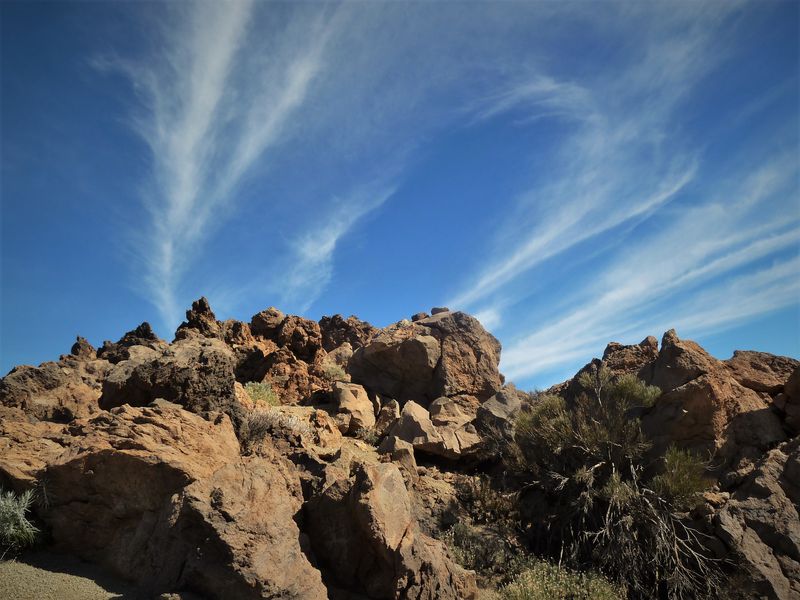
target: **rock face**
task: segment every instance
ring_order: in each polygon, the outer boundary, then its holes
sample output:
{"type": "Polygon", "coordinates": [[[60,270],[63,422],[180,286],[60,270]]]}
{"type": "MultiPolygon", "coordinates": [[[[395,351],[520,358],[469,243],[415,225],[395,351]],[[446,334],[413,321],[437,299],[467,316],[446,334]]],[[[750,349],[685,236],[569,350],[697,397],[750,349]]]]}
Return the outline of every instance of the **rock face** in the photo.
{"type": "Polygon", "coordinates": [[[777,356],[763,352],[741,351],[736,350],[732,358],[725,362],[733,377],[740,385],[758,392],[770,394],[776,394],[783,391],[784,385],[795,370],[800,367],[800,361],[781,356],[777,356]]]}
{"type": "Polygon", "coordinates": [[[367,344],[372,337],[380,331],[367,322],[361,320],[354,316],[345,319],[338,314],[331,317],[325,316],[319,322],[322,338],[322,346],[326,352],[330,352],[345,343],[349,343],[352,349],[359,348],[367,344]]]}
{"type": "Polygon", "coordinates": [[[124,334],[122,338],[115,343],[106,340],[97,352],[97,356],[105,359],[114,364],[130,358],[130,347],[139,346],[161,351],[165,349],[167,344],[154,333],[149,323],[144,322],[136,328],[124,334]]]}
{"type": "Polygon", "coordinates": [[[500,355],[500,344],[492,335],[485,331],[478,321],[465,313],[444,311],[414,322],[404,321],[385,329],[371,339],[369,343],[355,351],[350,361],[350,372],[354,382],[361,383],[370,390],[398,400],[402,404],[409,400],[425,405],[442,396],[471,398],[474,405],[486,400],[502,387],[503,379],[498,370],[500,355]]]}
{"type": "Polygon", "coordinates": [[[401,598],[411,600],[470,600],[476,595],[474,575],[457,566],[448,558],[443,544],[420,533],[412,515],[411,502],[399,468],[390,462],[359,467],[353,477],[343,477],[330,484],[321,495],[306,504],[306,513],[312,545],[323,566],[335,582],[348,589],[359,590],[368,598],[379,599],[401,598]]]}
{"type": "Polygon", "coordinates": [[[239,456],[239,445],[229,420],[221,414],[210,422],[177,407],[120,407],[87,420],[78,420],[69,426],[52,426],[47,435],[58,443],[59,450],[40,451],[41,440],[9,431],[7,419],[2,420],[1,441],[15,435],[16,457],[5,454],[0,458],[0,472],[19,487],[36,478],[47,482],[48,506],[39,513],[49,527],[56,545],[86,559],[100,563],[154,593],[183,588],[213,597],[260,598],[328,598],[318,572],[310,565],[300,545],[300,533],[292,518],[302,503],[299,482],[287,462],[274,453],[267,458],[239,456]],[[24,466],[16,459],[24,449],[41,461],[24,466]]]}

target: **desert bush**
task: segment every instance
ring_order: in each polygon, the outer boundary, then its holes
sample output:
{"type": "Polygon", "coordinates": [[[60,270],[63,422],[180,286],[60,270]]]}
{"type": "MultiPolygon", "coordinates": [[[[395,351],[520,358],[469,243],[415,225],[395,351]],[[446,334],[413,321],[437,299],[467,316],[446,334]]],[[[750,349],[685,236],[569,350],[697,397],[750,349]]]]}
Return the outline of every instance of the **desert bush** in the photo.
{"type": "Polygon", "coordinates": [[[249,451],[268,436],[278,434],[299,436],[311,435],[312,431],[308,423],[293,415],[286,414],[273,408],[268,409],[258,409],[251,411],[244,416],[239,431],[239,439],[243,450],[249,451]]]}
{"type": "Polygon", "coordinates": [[[486,523],[509,530],[516,527],[516,495],[512,493],[504,493],[496,489],[487,475],[482,474],[478,476],[469,476],[461,475],[456,478],[454,485],[459,502],[467,511],[471,520],[475,523],[486,523]]]}
{"type": "Polygon", "coordinates": [[[655,492],[668,501],[679,510],[688,510],[694,507],[703,491],[708,489],[709,483],[705,475],[709,465],[688,450],[683,450],[671,445],[663,458],[663,471],[654,477],[651,484],[655,492]]]}
{"type": "Polygon", "coordinates": [[[598,574],[577,572],[543,561],[536,561],[523,571],[510,583],[499,590],[498,596],[499,600],[623,600],[625,595],[623,590],[598,574]]]}
{"type": "Polygon", "coordinates": [[[513,460],[509,465],[530,478],[529,486],[521,501],[520,512],[528,526],[534,552],[551,556],[578,568],[590,565],[623,584],[634,597],[696,598],[714,594],[719,582],[715,561],[704,551],[702,535],[685,522],[681,510],[688,499],[699,490],[697,466],[686,454],[673,451],[666,456],[664,472],[649,482],[644,480],[650,444],[642,432],[637,412],[654,403],[659,391],[627,375],[614,381],[604,368],[580,375],[579,381],[586,391],[570,405],[561,397],[545,396],[516,420],[513,460]]]}
{"type": "Polygon", "coordinates": [[[250,398],[258,408],[259,405],[276,406],[280,406],[280,400],[269,382],[249,382],[244,385],[244,388],[250,398]]]}
{"type": "Polygon", "coordinates": [[[456,562],[468,569],[474,570],[483,581],[498,581],[502,583],[509,581],[527,565],[527,558],[506,538],[496,530],[483,527],[476,527],[464,522],[459,522],[446,531],[442,537],[456,562]]]}
{"type": "Polygon", "coordinates": [[[363,427],[357,429],[353,435],[357,438],[372,446],[377,446],[380,441],[380,436],[377,432],[374,427],[363,427]]]}
{"type": "Polygon", "coordinates": [[[347,374],[343,368],[337,364],[332,362],[324,362],[322,369],[322,375],[324,379],[330,383],[347,380],[347,374]]]}
{"type": "Polygon", "coordinates": [[[0,555],[5,556],[6,553],[15,553],[32,545],[35,541],[39,530],[27,519],[27,514],[33,503],[33,490],[28,490],[17,496],[11,491],[0,491],[0,555]]]}

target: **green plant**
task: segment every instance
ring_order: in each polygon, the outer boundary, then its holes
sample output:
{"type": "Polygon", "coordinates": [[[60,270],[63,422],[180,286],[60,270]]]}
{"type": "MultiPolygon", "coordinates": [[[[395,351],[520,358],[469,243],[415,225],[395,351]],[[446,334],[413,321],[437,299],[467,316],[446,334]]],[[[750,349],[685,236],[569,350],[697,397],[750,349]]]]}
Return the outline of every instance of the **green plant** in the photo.
{"type": "Polygon", "coordinates": [[[368,427],[363,427],[357,429],[353,435],[357,438],[372,446],[377,446],[380,440],[380,436],[377,432],[374,427],[366,428],[368,427]]]}
{"type": "Polygon", "coordinates": [[[253,410],[246,414],[239,429],[239,439],[243,452],[251,452],[257,444],[269,435],[278,434],[293,436],[311,435],[312,430],[308,423],[294,415],[286,414],[275,408],[253,410]]]}
{"type": "Polygon", "coordinates": [[[323,378],[330,383],[347,380],[347,374],[343,368],[337,364],[332,362],[325,362],[322,369],[323,378]]]}
{"type": "Polygon", "coordinates": [[[670,446],[663,458],[664,465],[663,472],[654,477],[651,484],[656,493],[669,501],[677,508],[683,510],[688,510],[694,507],[701,493],[710,487],[705,475],[708,465],[689,451],[670,446]]]}
{"type": "Polygon", "coordinates": [[[516,499],[515,494],[503,493],[494,488],[491,479],[487,476],[483,474],[477,476],[471,476],[461,475],[456,478],[454,485],[457,496],[462,506],[466,508],[472,521],[476,523],[488,523],[496,527],[502,527],[506,529],[512,529],[516,521],[516,499]]]}
{"type": "Polygon", "coordinates": [[[442,537],[456,562],[468,569],[475,570],[483,580],[498,580],[502,582],[510,581],[527,563],[528,559],[501,534],[497,531],[486,527],[477,527],[464,522],[458,522],[445,532],[442,537]]]}
{"type": "Polygon", "coordinates": [[[623,590],[598,574],[577,572],[543,561],[535,561],[531,566],[523,571],[510,583],[500,589],[498,594],[499,600],[623,600],[625,595],[623,590]]]}
{"type": "Polygon", "coordinates": [[[33,490],[27,490],[18,496],[11,491],[4,492],[0,489],[0,548],[3,556],[8,552],[15,553],[32,545],[35,541],[39,530],[27,519],[27,514],[33,503],[33,490]]]}
{"type": "Polygon", "coordinates": [[[637,411],[652,405],[660,392],[628,375],[614,380],[603,367],[583,373],[578,380],[585,390],[570,404],[558,396],[544,396],[527,412],[522,413],[516,421],[514,448],[509,465],[529,481],[525,493],[521,495],[520,513],[528,527],[534,551],[579,568],[590,564],[625,585],[636,597],[658,597],[661,589],[670,598],[698,598],[715,594],[719,581],[717,565],[703,546],[703,536],[684,521],[681,511],[684,503],[697,489],[695,465],[683,454],[669,453],[664,473],[649,482],[645,480],[650,444],[642,432],[637,411]]]}
{"type": "Polygon", "coordinates": [[[281,404],[277,395],[269,382],[249,382],[244,385],[244,388],[250,398],[257,407],[260,405],[274,406],[278,406],[281,404]]]}

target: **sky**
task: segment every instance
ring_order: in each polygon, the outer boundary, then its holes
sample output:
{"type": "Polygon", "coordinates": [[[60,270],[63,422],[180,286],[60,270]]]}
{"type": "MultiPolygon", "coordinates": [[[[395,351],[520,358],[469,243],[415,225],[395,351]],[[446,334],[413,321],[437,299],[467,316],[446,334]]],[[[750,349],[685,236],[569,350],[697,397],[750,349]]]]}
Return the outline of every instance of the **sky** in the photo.
{"type": "Polygon", "coordinates": [[[421,2],[241,2],[3,2],[0,6],[0,203],[0,370],[57,359],[80,334],[97,346],[147,320],[168,340],[193,300],[205,294],[219,318],[246,319],[269,305],[314,319],[335,313],[354,314],[381,327],[437,305],[474,313],[503,344],[501,370],[521,388],[544,388],[569,377],[613,340],[630,344],[672,328],[724,359],[736,349],[755,349],[800,358],[800,3],[771,1],[421,2]]]}

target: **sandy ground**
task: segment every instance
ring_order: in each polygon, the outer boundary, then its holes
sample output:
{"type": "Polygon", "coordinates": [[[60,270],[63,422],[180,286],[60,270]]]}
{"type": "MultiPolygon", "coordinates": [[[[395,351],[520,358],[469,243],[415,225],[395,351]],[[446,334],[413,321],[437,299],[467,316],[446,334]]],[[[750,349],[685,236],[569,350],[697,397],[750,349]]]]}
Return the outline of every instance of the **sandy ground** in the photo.
{"type": "Polygon", "coordinates": [[[81,561],[72,557],[38,552],[21,556],[15,561],[0,561],[0,599],[5,600],[145,600],[146,596],[139,594],[131,585],[110,576],[93,565],[81,561]]]}

